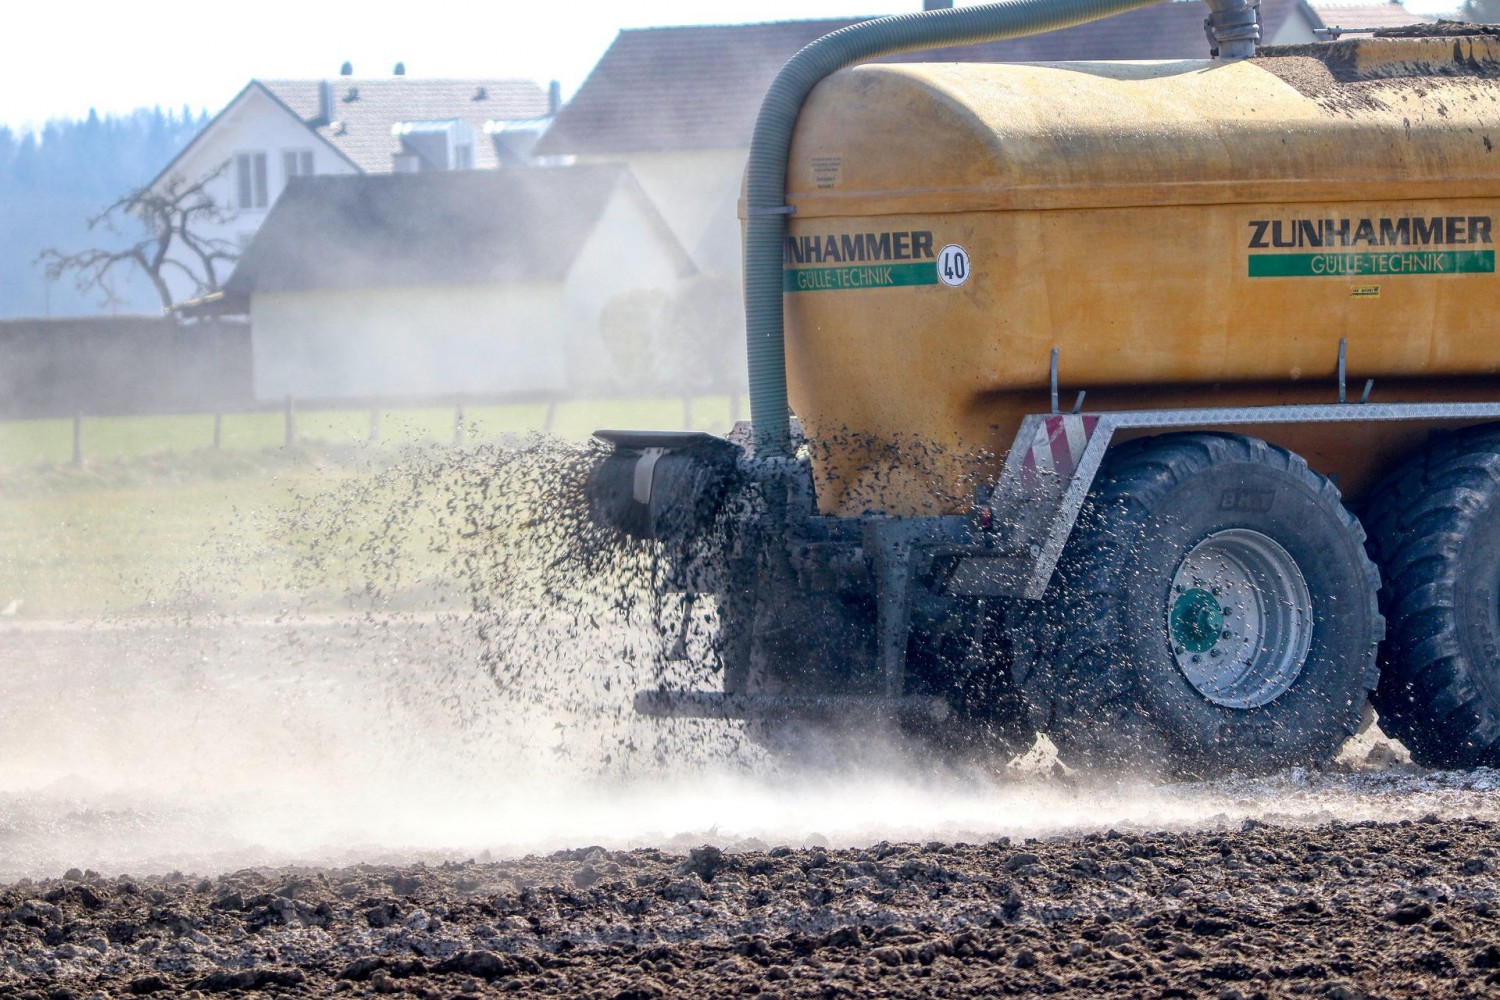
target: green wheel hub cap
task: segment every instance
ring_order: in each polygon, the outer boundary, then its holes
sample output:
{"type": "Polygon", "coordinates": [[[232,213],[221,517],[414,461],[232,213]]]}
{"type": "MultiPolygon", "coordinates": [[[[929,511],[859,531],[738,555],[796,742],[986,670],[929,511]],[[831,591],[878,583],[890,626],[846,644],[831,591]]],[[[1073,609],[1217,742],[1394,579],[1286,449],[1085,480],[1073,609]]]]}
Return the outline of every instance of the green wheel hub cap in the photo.
{"type": "Polygon", "coordinates": [[[1309,652],[1315,626],[1310,591],[1296,560],[1274,538],[1248,528],[1229,528],[1206,536],[1187,552],[1174,573],[1162,609],[1171,658],[1190,685],[1209,702],[1222,707],[1243,710],[1265,705],[1288,691],[1297,680],[1309,652]]]}
{"type": "Polygon", "coordinates": [[[1219,640],[1225,618],[1218,599],[1205,589],[1194,588],[1184,592],[1176,598],[1170,613],[1170,627],[1173,644],[1193,653],[1203,653],[1212,649],[1219,640]]]}

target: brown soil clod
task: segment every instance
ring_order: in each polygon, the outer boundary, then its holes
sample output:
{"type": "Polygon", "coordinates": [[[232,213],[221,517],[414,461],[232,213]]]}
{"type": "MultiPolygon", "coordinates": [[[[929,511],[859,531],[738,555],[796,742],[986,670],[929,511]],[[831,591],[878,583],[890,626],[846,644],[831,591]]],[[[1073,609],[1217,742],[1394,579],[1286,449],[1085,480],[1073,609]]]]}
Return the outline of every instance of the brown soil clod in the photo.
{"type": "Polygon", "coordinates": [[[329,869],[248,870],[203,880],[170,876],[81,882],[45,881],[0,889],[0,993],[22,997],[187,994],[490,996],[503,994],[595,997],[1051,995],[1065,997],[1332,997],[1488,996],[1500,989],[1500,876],[1463,865],[1494,850],[1497,823],[1425,818],[1420,821],[1340,823],[1306,829],[1261,822],[1214,831],[1061,837],[1029,842],[1024,853],[995,846],[882,844],[872,848],[732,852],[707,846],[678,856],[655,850],[572,852],[500,862],[329,869]],[[580,864],[634,871],[640,878],[603,878],[584,891],[575,884],[580,864]],[[324,926],[263,919],[263,911],[298,912],[325,912],[324,926]],[[280,909],[258,902],[266,885],[281,886],[280,909]],[[1129,861],[1132,879],[1111,878],[1111,867],[1129,861]],[[399,905],[383,894],[408,889],[399,905]]]}

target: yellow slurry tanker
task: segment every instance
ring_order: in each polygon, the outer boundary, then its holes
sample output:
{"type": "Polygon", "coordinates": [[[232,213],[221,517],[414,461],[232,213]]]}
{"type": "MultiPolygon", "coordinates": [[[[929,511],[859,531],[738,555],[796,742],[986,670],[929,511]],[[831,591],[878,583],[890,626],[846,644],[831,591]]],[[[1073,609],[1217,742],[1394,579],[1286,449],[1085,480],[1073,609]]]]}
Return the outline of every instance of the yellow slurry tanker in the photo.
{"type": "Polygon", "coordinates": [[[784,68],[761,109],[746,182],[746,290],[753,429],[731,441],[702,435],[599,432],[615,446],[590,481],[597,517],[662,547],[678,590],[717,604],[722,691],[642,691],[636,706],[647,713],[752,719],[766,735],[808,718],[856,723],[882,716],[940,736],[1049,734],[1065,758],[1202,773],[1325,762],[1357,727],[1368,696],[1421,761],[1500,765],[1500,334],[1494,240],[1500,197],[1500,36],[1489,26],[1441,24],[1259,51],[1259,10],[1245,0],[1210,0],[1205,27],[1212,58],[1166,62],[856,65],[895,52],[1045,31],[1142,5],[1138,0],[1018,0],[867,22],[813,43],[784,68]]]}

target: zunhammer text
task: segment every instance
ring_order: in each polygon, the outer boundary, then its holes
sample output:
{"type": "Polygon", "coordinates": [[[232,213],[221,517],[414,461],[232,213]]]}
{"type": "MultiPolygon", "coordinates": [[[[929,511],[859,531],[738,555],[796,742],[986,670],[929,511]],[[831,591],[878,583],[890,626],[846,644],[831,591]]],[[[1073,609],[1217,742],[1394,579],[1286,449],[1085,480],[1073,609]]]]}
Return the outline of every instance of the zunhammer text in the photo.
{"type": "Polygon", "coordinates": [[[1487,216],[1438,216],[1389,218],[1333,219],[1251,220],[1248,247],[1253,249],[1313,247],[1468,245],[1492,243],[1492,218],[1487,216]]]}
{"type": "Polygon", "coordinates": [[[929,231],[896,231],[898,232],[789,236],[785,240],[784,264],[871,262],[934,259],[933,234],[929,231]]]}

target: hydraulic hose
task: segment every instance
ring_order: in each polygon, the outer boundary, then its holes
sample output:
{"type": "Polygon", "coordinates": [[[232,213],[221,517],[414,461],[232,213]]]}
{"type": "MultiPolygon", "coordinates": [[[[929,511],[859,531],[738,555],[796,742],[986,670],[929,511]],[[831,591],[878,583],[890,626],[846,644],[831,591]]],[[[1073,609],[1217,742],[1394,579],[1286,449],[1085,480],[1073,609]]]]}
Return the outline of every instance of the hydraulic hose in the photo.
{"type": "MultiPolygon", "coordinates": [[[[1006,0],[998,3],[893,16],[852,25],[810,43],[790,59],[775,78],[761,106],[752,137],[747,170],[747,216],[744,287],[751,413],[757,457],[787,457],[791,450],[784,344],[782,255],[787,226],[786,173],[792,134],[802,105],[814,86],[831,73],[862,61],[921,49],[998,41],[1070,27],[1159,2],[1155,0],[1006,0]]],[[[1249,0],[1217,0],[1216,6],[1249,7],[1249,0]]]]}

